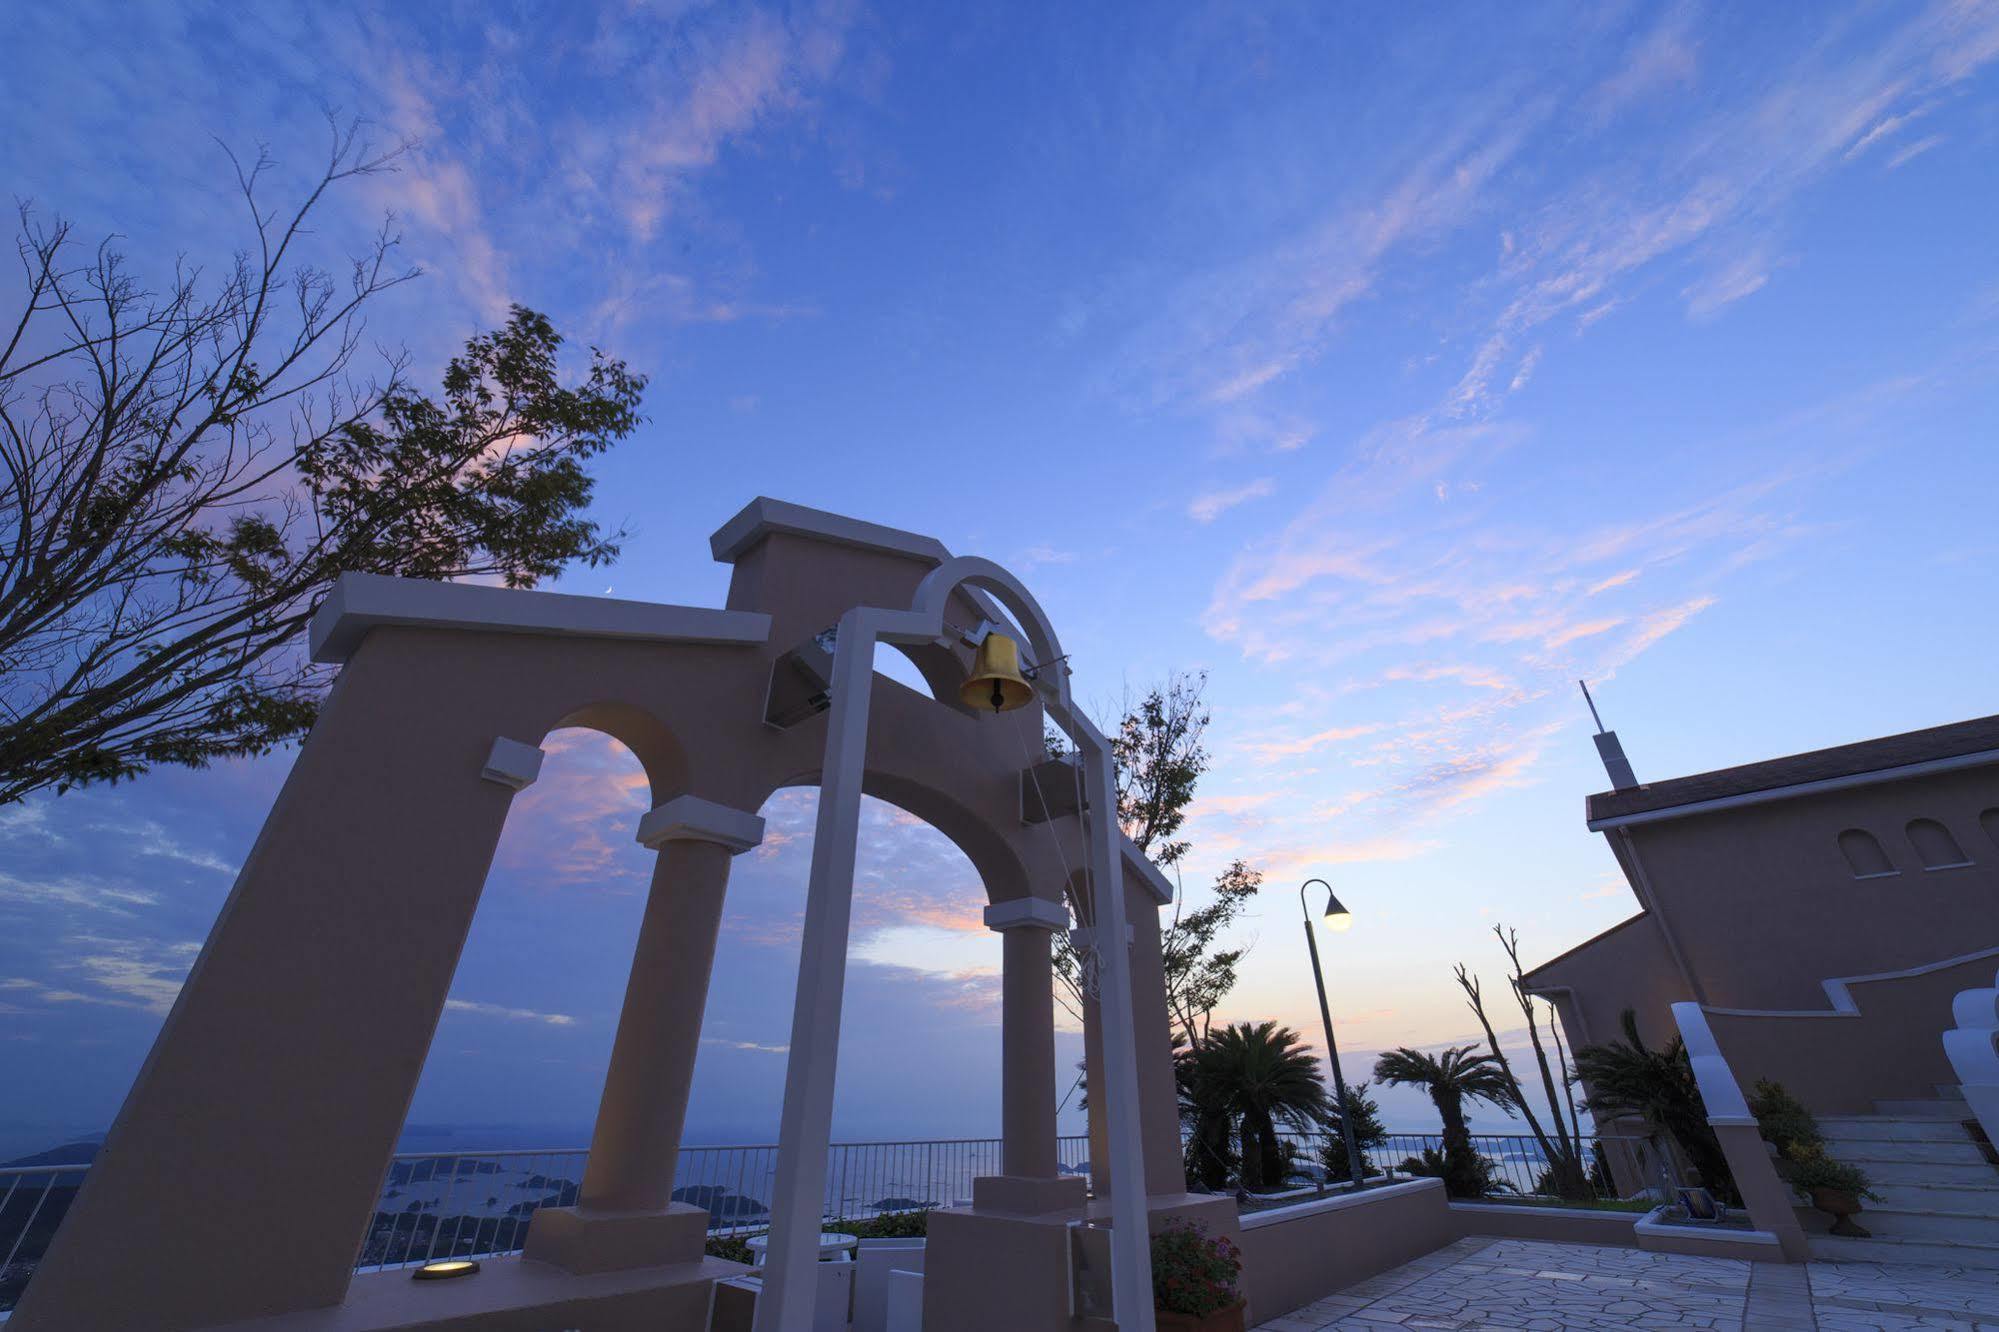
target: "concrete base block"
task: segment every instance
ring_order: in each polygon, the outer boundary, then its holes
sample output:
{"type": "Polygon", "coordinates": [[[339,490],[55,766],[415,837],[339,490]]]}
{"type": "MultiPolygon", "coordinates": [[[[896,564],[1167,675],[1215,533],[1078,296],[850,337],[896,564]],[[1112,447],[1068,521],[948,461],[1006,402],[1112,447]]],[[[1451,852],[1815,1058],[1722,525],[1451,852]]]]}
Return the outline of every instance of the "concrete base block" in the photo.
{"type": "MultiPolygon", "coordinates": [[[[1105,1318],[1110,1310],[1108,1199],[1087,1206],[1032,1214],[997,1212],[982,1207],[941,1209],[930,1213],[922,1292],[925,1326],[965,1332],[1094,1332],[1113,1327],[1105,1318]],[[1085,1223],[1072,1231],[1071,1222],[1085,1223]]],[[[1176,1220],[1196,1220],[1212,1234],[1241,1239],[1233,1198],[1174,1194],[1148,1198],[1146,1224],[1153,1232],[1176,1220]]]]}
{"type": "Polygon", "coordinates": [[[549,1332],[553,1329],[583,1329],[589,1332],[706,1332],[715,1284],[745,1272],[743,1265],[716,1259],[579,1276],[539,1262],[503,1258],[485,1260],[478,1274],[451,1281],[414,1281],[405,1271],[390,1271],[354,1277],[345,1300],[338,1306],[227,1324],[228,1332],[549,1332]]]}
{"type": "Polygon", "coordinates": [[[973,1209],[979,1211],[1028,1216],[1082,1209],[1087,1201],[1087,1182],[1080,1177],[1035,1178],[1030,1177],[988,1176],[973,1179],[973,1209]]]}
{"type": "Polygon", "coordinates": [[[576,1207],[539,1209],[533,1217],[522,1256],[578,1275],[701,1261],[711,1217],[706,1209],[674,1202],[663,1211],[606,1211],[576,1207]]]}

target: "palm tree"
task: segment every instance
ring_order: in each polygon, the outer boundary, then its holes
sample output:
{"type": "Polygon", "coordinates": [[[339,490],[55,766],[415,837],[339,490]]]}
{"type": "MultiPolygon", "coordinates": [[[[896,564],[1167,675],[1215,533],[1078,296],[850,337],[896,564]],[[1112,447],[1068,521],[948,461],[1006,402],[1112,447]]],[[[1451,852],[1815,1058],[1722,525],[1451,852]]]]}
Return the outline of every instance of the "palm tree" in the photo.
{"type": "Polygon", "coordinates": [[[1626,1040],[1580,1048],[1574,1057],[1577,1074],[1589,1093],[1584,1103],[1600,1124],[1621,1116],[1639,1117],[1672,1139],[1709,1189],[1726,1199],[1736,1194],[1733,1178],[1720,1144],[1707,1121],[1707,1113],[1682,1039],[1676,1034],[1662,1050],[1648,1049],[1639,1034],[1634,1010],[1625,1009],[1621,1021],[1626,1040]]]}
{"type": "Polygon", "coordinates": [[[1439,1162],[1449,1191],[1453,1196],[1481,1196],[1489,1190],[1489,1176],[1472,1147],[1465,1110],[1466,1102],[1477,1101],[1493,1104],[1511,1116],[1515,1102],[1514,1084],[1490,1053],[1473,1054],[1474,1045],[1448,1048],[1435,1055],[1404,1047],[1382,1053],[1373,1074],[1377,1082],[1422,1087],[1430,1097],[1443,1123],[1443,1151],[1439,1162]]]}
{"type": "Polygon", "coordinates": [[[1324,1125],[1332,1106],[1319,1075],[1319,1061],[1306,1050],[1297,1031],[1268,1022],[1234,1024],[1213,1032],[1194,1049],[1185,1062],[1185,1083],[1195,1143],[1223,1149],[1210,1154],[1221,1157],[1232,1134],[1240,1133],[1243,1185],[1251,1189],[1280,1183],[1285,1163],[1276,1130],[1279,1123],[1299,1131],[1311,1131],[1324,1125]]]}

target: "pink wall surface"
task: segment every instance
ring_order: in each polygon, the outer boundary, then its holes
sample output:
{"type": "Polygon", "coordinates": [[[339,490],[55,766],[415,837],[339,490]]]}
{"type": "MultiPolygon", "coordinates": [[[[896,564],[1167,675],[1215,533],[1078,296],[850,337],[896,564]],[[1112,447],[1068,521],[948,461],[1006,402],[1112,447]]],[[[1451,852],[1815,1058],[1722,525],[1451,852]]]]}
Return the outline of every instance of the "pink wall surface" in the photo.
{"type": "Polygon", "coordinates": [[[1999,961],[1999,948],[1958,962],[1921,973],[1852,984],[1849,991],[1859,1010],[1856,1014],[1837,1013],[1822,1003],[1818,1011],[1795,1014],[1738,1013],[1708,1008],[1708,1023],[1726,1059],[1745,1091],[1763,1077],[1778,1081],[1820,1115],[1873,1113],[1873,1100],[1933,1098],[1939,1085],[1958,1081],[1943,1051],[1940,1033],[1951,1025],[1951,1000],[1959,991],[1991,985],[1999,961]]]}
{"type": "Polygon", "coordinates": [[[1453,1242],[1460,1235],[1441,1180],[1428,1179],[1366,1191],[1361,1195],[1249,1215],[1241,1220],[1244,1278],[1251,1323],[1270,1320],[1453,1242]]]}
{"type": "Polygon", "coordinates": [[[1999,822],[1980,815],[1999,809],[1999,768],[1966,769],[1632,826],[1628,836],[1654,897],[1652,910],[1682,949],[1700,1001],[1726,1008],[1813,1008],[1825,1005],[1824,979],[1917,967],[1999,944],[1999,848],[1988,830],[1999,822]],[[1915,818],[1941,822],[1972,864],[1957,868],[1926,869],[1906,829],[1915,818]],[[1857,878],[1839,849],[1839,835],[1850,828],[1872,834],[1896,870],[1890,877],[1857,878]]]}

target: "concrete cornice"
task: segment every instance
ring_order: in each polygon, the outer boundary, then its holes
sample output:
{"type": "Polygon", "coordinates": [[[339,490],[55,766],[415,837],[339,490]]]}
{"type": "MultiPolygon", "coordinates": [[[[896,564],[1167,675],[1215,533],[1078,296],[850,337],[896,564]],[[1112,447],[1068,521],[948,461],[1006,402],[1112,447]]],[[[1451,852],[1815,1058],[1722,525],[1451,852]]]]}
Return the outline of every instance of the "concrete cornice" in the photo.
{"type": "Polygon", "coordinates": [[[734,854],[740,854],[761,844],[764,833],[764,820],[759,816],[693,795],[682,795],[650,810],[641,820],[636,838],[642,845],[656,849],[672,841],[683,840],[712,842],[726,847],[734,854]]]}
{"type": "Polygon", "coordinates": [[[1150,895],[1161,905],[1173,902],[1174,888],[1172,883],[1138,846],[1128,838],[1120,834],[1126,869],[1137,876],[1150,895]]]}
{"type": "Polygon", "coordinates": [[[342,664],[352,655],[369,629],[379,626],[403,626],[553,636],[573,636],[714,645],[757,645],[768,638],[770,620],[763,613],[672,605],[351,573],[342,576],[312,619],[308,638],[313,661],[342,664]]]}
{"type": "Polygon", "coordinates": [[[934,564],[942,563],[951,553],[938,539],[780,500],[758,496],[710,536],[711,551],[716,562],[732,563],[770,534],[779,533],[803,536],[835,545],[900,555],[934,564]]]}
{"type": "Polygon", "coordinates": [[[1041,898],[1023,897],[994,904],[984,908],[984,922],[989,929],[1000,931],[1023,928],[1037,928],[1051,931],[1066,928],[1069,922],[1068,913],[1061,904],[1041,898]]]}

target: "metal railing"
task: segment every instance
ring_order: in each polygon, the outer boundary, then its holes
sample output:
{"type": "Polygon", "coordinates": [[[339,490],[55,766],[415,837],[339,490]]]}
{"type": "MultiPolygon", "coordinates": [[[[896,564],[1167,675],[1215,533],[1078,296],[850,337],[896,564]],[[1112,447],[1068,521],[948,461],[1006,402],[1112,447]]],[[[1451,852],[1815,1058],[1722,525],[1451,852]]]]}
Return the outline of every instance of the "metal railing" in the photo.
{"type": "MultiPolygon", "coordinates": [[[[354,1263],[359,1273],[414,1266],[440,1258],[499,1256],[519,1252],[534,1212],[543,1207],[575,1204],[589,1153],[584,1147],[397,1154],[391,1159],[354,1263]]],[[[1002,1171],[999,1138],[834,1144],[830,1149],[821,1220],[858,1220],[969,1201],[972,1178],[1002,1171]]],[[[714,1236],[760,1231],[769,1225],[778,1149],[771,1145],[683,1147],[675,1177],[674,1200],[706,1208],[714,1236]]],[[[0,1168],[0,1315],[13,1308],[81,1185],[88,1165],[0,1168]]],[[[1059,1138],[1058,1155],[1065,1173],[1080,1174],[1087,1170],[1087,1137],[1059,1138]]]]}
{"type": "MultiPolygon", "coordinates": [[[[1484,1196],[1500,1202],[1512,1198],[1537,1201],[1561,1199],[1563,1193],[1538,1139],[1531,1135],[1472,1134],[1471,1145],[1482,1166],[1484,1196]]],[[[1619,1174],[1648,1186],[1657,1170],[1648,1168],[1650,1145],[1641,1136],[1587,1135],[1583,1140],[1583,1177],[1569,1193],[1568,1201],[1622,1202],[1627,1195],[1619,1188],[1619,1174]]],[[[1443,1135],[1428,1133],[1391,1133],[1378,1145],[1363,1149],[1370,1179],[1397,1180],[1438,1173],[1443,1165],[1443,1135]]],[[[1322,1163],[1327,1146],[1338,1142],[1338,1134],[1280,1134],[1291,1147],[1296,1172],[1314,1177],[1330,1174],[1322,1163]]],[[[1329,1182],[1337,1183],[1346,1176],[1334,1174],[1329,1182]]]]}
{"type": "MultiPolygon", "coordinates": [[[[396,1154],[385,1173],[375,1210],[356,1253],[357,1272],[413,1266],[440,1258],[500,1256],[520,1251],[533,1214],[542,1207],[575,1204],[589,1153],[584,1147],[396,1154]]],[[[974,1177],[1001,1173],[1001,1142],[997,1138],[835,1144],[831,1147],[820,1219],[854,1221],[968,1201],[974,1177]]],[[[88,1172],[87,1164],[0,1168],[0,1314],[13,1308],[88,1172]]],[[[775,1145],[683,1147],[672,1197],[710,1212],[710,1235],[737,1235],[767,1228],[777,1162],[775,1145]]],[[[1473,1148],[1487,1164],[1492,1198],[1553,1198],[1546,1157],[1530,1135],[1473,1135],[1473,1148]]],[[[1624,1177],[1649,1181],[1643,1138],[1591,1137],[1587,1191],[1599,1201],[1618,1198],[1614,1172],[1596,1162],[1618,1152],[1633,1153],[1624,1177]]],[[[1366,1150],[1372,1178],[1407,1178],[1406,1161],[1442,1152],[1441,1134],[1390,1134],[1383,1144],[1366,1150]]],[[[1287,1135],[1297,1165],[1323,1178],[1323,1148],[1336,1134],[1287,1135]]],[[[1073,1136],[1059,1139],[1059,1159],[1066,1174],[1087,1171],[1088,1138],[1073,1136]]]]}
{"type": "Polygon", "coordinates": [[[0,1313],[12,1309],[75,1195],[89,1166],[80,1164],[0,1168],[0,1256],[0,1313]]]}

